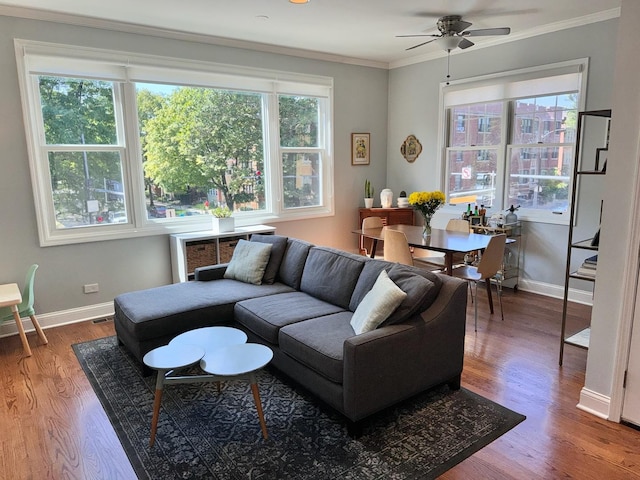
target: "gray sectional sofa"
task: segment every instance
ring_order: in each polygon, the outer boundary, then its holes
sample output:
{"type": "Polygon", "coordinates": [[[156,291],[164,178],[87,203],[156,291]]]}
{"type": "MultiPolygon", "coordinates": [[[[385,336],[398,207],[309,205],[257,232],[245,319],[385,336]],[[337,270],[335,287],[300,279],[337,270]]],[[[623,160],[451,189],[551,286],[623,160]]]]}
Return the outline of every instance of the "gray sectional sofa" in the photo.
{"type": "Polygon", "coordinates": [[[251,341],[270,346],[274,353],[272,365],[300,384],[353,422],[358,422],[370,415],[439,384],[448,383],[451,388],[459,388],[463,362],[467,294],[466,283],[455,278],[370,258],[275,235],[253,235],[251,241],[271,244],[270,255],[260,284],[252,284],[224,277],[228,264],[201,268],[196,271],[195,281],[170,285],[123,294],[115,298],[115,326],[118,339],[140,362],[147,351],[166,343],[181,332],[205,326],[230,325],[243,329],[251,341]],[[383,323],[372,331],[356,334],[351,324],[352,317],[377,280],[382,270],[406,295],[402,302],[383,323]]]}

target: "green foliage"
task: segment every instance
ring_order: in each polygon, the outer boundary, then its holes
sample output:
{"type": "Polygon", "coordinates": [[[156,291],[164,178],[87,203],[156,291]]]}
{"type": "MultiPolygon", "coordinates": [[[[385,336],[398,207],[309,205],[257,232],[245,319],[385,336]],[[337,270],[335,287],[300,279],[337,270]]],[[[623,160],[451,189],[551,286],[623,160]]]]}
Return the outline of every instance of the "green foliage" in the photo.
{"type": "Polygon", "coordinates": [[[112,83],[104,81],[42,76],[39,80],[39,84],[46,140],[47,144],[97,144],[102,145],[117,144],[117,138],[115,122],[112,83]]]}
{"type": "Polygon", "coordinates": [[[291,96],[280,95],[279,100],[280,130],[280,142],[282,147],[318,147],[318,126],[319,120],[318,99],[309,97],[291,96]]]}
{"type": "Polygon", "coordinates": [[[364,193],[364,197],[367,198],[373,198],[374,193],[374,189],[371,185],[370,181],[367,179],[366,181],[365,179],[364,193]]]}
{"type": "Polygon", "coordinates": [[[232,212],[229,208],[225,207],[217,207],[211,210],[210,211],[211,215],[218,218],[226,218],[231,217],[232,213],[232,212]]]}
{"type": "MultiPolygon", "coordinates": [[[[310,97],[281,95],[277,98],[279,102],[280,130],[280,143],[282,147],[298,148],[315,147],[319,145],[318,133],[319,115],[318,99],[310,97]]],[[[317,194],[319,189],[319,183],[315,181],[316,189],[308,184],[301,185],[301,180],[300,176],[303,169],[310,169],[313,175],[319,176],[319,156],[313,153],[285,152],[282,157],[283,188],[284,204],[285,208],[291,208],[301,206],[317,205],[319,198],[317,194]]]]}
{"type": "MultiPolygon", "coordinates": [[[[233,210],[235,203],[242,203],[262,193],[264,187],[260,184],[253,187],[253,193],[248,197],[245,189],[248,184],[253,184],[257,173],[264,169],[262,121],[262,96],[258,94],[249,94],[203,88],[179,88],[165,99],[156,101],[156,109],[153,116],[140,121],[146,134],[143,141],[146,175],[170,192],[183,192],[189,187],[205,191],[211,188],[217,189],[223,194],[226,204],[233,210]]],[[[143,107],[152,104],[151,99],[146,98],[143,107]]]]}
{"type": "Polygon", "coordinates": [[[53,149],[48,155],[53,199],[59,222],[63,220],[68,224],[79,225],[90,223],[90,217],[86,210],[86,200],[99,200],[100,211],[115,211],[124,209],[124,197],[115,193],[122,190],[122,172],[120,155],[113,151],[96,151],[90,145],[114,145],[118,143],[114,113],[113,86],[110,82],[94,80],[41,76],[38,80],[46,143],[50,145],[87,145],[86,151],[69,151],[53,149]]]}

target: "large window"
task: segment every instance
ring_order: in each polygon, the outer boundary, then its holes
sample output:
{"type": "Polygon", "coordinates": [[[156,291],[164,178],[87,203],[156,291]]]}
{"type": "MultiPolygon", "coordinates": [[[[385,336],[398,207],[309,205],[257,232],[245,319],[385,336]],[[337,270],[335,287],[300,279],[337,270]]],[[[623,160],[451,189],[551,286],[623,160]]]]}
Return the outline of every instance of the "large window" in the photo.
{"type": "Polygon", "coordinates": [[[194,64],[180,60],[139,57],[128,54],[15,41],[30,148],[30,156],[41,244],[47,245],[210,228],[209,210],[219,206],[231,208],[238,224],[266,222],[279,218],[324,215],[332,212],[331,104],[332,79],[227,66],[194,64]]]}
{"type": "Polygon", "coordinates": [[[584,89],[583,82],[587,64],[586,59],[538,69],[476,79],[443,89],[446,122],[445,138],[446,192],[449,204],[463,210],[469,203],[490,208],[489,213],[499,213],[512,205],[521,207],[520,216],[524,219],[560,223],[568,221],[566,214],[569,207],[577,112],[582,109],[580,92],[584,89]]]}

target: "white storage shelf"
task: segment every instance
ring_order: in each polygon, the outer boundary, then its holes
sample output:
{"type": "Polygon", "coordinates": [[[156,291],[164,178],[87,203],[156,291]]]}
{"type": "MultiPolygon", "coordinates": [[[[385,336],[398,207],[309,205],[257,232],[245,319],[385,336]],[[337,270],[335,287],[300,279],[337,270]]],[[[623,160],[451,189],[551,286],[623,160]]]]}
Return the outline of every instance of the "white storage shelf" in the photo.
{"type": "Polygon", "coordinates": [[[230,260],[233,250],[239,239],[249,240],[252,234],[275,234],[275,227],[264,225],[254,225],[256,226],[238,227],[233,232],[217,233],[210,231],[205,231],[170,235],[170,244],[173,282],[178,283],[192,280],[195,268],[208,265],[226,263],[230,260]]]}

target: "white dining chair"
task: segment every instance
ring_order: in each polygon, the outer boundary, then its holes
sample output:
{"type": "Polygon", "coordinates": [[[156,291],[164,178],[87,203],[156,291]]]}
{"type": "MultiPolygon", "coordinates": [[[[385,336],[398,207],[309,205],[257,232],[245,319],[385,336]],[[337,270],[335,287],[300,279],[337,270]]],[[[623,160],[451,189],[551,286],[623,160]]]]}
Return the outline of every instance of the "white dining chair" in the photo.
{"type": "MultiPolygon", "coordinates": [[[[480,281],[490,282],[495,276],[502,321],[504,318],[502,299],[502,294],[501,275],[497,275],[501,269],[503,262],[506,240],[506,234],[499,234],[491,237],[487,246],[483,253],[477,266],[467,265],[461,266],[453,270],[452,276],[466,280],[469,282],[474,282],[475,287],[472,293],[474,306],[474,328],[477,333],[477,311],[478,307],[477,296],[477,286],[480,281]]],[[[487,291],[490,296],[490,283],[487,291]]]]}

